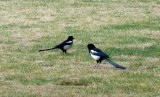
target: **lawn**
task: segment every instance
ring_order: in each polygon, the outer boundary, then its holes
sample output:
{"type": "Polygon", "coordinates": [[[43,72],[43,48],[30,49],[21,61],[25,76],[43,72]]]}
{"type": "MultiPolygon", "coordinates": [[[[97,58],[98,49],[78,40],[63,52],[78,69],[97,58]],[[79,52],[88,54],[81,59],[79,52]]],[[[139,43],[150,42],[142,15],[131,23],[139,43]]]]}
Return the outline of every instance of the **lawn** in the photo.
{"type": "Polygon", "coordinates": [[[160,0],[0,0],[0,76],[0,97],[159,97],[160,95],[160,0]],[[111,56],[111,59],[128,68],[125,70],[120,70],[103,61],[98,68],[92,67],[97,63],[89,56],[87,46],[88,43],[94,43],[99,48],[111,56]],[[75,37],[74,43],[72,48],[68,50],[68,54],[64,54],[59,50],[42,52],[38,52],[39,49],[47,48],[51,47],[64,40],[71,35],[75,37]]]}

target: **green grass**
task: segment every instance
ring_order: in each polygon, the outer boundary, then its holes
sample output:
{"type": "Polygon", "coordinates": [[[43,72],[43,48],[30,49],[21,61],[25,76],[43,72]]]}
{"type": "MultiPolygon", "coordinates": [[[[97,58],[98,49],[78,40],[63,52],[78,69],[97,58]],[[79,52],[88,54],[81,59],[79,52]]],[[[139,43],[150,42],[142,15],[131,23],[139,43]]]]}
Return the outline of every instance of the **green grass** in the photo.
{"type": "Polygon", "coordinates": [[[160,96],[160,80],[159,76],[160,72],[160,12],[159,8],[160,0],[1,0],[0,3],[0,60],[0,93],[1,97],[78,97],[88,97],[92,96],[101,97],[156,97],[160,96]],[[96,62],[90,57],[86,45],[89,43],[94,43],[99,48],[110,55],[111,59],[128,68],[125,70],[119,70],[104,62],[97,68],[93,68],[96,62]],[[70,54],[64,54],[59,50],[44,52],[38,52],[39,49],[51,47],[67,38],[69,35],[73,35],[75,38],[73,47],[67,52],[70,54]]]}

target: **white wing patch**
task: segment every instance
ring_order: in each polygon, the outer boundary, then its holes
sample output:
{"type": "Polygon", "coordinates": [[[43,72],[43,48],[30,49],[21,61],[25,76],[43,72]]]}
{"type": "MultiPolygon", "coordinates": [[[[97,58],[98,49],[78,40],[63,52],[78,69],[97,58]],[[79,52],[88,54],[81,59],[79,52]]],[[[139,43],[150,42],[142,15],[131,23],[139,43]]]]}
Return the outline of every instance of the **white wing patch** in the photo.
{"type": "Polygon", "coordinates": [[[99,60],[100,58],[101,57],[93,54],[91,53],[99,53],[97,51],[91,50],[90,51],[91,57],[96,60],[99,60]]]}
{"type": "Polygon", "coordinates": [[[96,60],[99,60],[100,58],[100,56],[93,55],[91,52],[91,57],[96,60]]]}
{"type": "Polygon", "coordinates": [[[68,43],[72,43],[74,41],[67,41],[69,42],[65,42],[68,43]]]}
{"type": "Polygon", "coordinates": [[[99,53],[97,51],[91,50],[91,53],[99,53]]]}

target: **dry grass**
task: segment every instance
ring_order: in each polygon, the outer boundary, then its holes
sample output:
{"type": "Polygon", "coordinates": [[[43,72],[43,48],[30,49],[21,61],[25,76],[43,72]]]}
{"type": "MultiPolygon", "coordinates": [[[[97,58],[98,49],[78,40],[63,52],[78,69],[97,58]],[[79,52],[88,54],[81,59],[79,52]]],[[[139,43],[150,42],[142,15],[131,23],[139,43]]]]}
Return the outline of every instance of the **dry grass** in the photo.
{"type": "Polygon", "coordinates": [[[22,96],[31,97],[63,97],[61,96],[70,97],[80,97],[84,96],[93,97],[144,97],[152,96],[151,97],[159,96],[160,80],[159,76],[160,72],[159,66],[160,60],[159,46],[160,40],[160,9],[160,2],[157,0],[137,0],[133,2],[133,0],[57,0],[39,0],[35,1],[31,0],[1,0],[0,3],[0,60],[0,83],[1,87],[0,92],[1,97],[24,97],[22,96]],[[86,45],[91,42],[93,43],[111,56],[114,61],[127,67],[126,71],[119,70],[104,62],[97,68],[92,67],[97,63],[89,57],[86,45]],[[39,49],[51,47],[63,40],[69,35],[73,35],[76,39],[75,39],[73,47],[69,50],[69,54],[65,55],[59,50],[39,53],[39,49]]]}

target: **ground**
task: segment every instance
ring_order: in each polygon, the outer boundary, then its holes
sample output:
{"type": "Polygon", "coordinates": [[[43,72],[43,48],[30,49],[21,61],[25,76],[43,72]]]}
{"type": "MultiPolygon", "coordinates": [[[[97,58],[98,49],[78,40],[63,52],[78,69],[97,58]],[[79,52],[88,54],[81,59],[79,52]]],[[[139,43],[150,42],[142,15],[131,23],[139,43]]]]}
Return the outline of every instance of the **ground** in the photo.
{"type": "Polygon", "coordinates": [[[76,97],[129,97],[156,97],[160,96],[160,20],[160,0],[1,0],[0,3],[0,60],[0,96],[3,97],[76,97]],[[97,68],[92,67],[97,63],[88,55],[87,44],[90,43],[94,43],[99,48],[111,56],[111,59],[127,68],[126,70],[122,70],[115,68],[105,61],[97,68]],[[71,35],[75,37],[74,43],[72,48],[68,50],[68,54],[64,54],[59,50],[43,52],[38,52],[39,49],[47,48],[51,47],[64,40],[71,35]]]}

